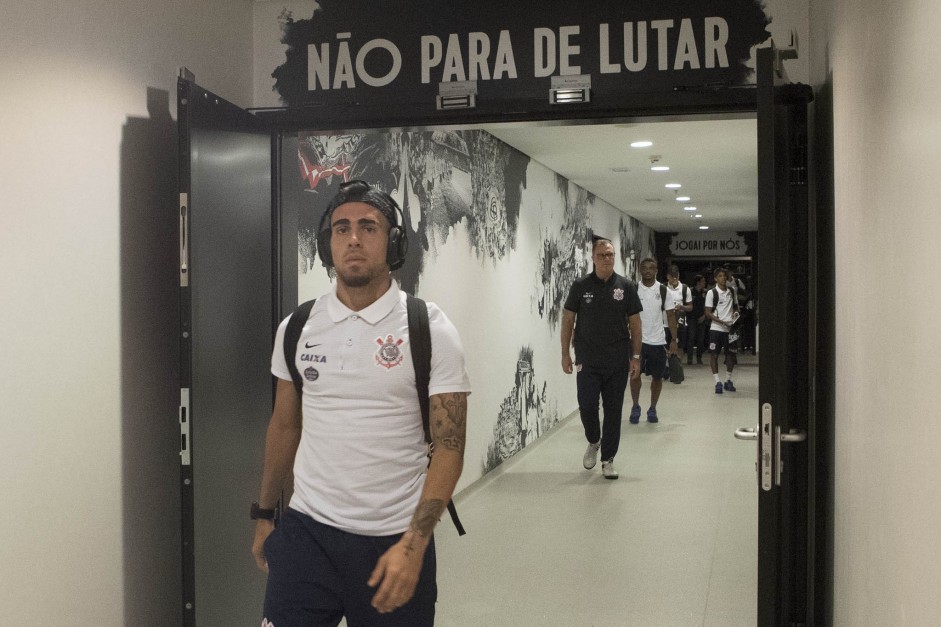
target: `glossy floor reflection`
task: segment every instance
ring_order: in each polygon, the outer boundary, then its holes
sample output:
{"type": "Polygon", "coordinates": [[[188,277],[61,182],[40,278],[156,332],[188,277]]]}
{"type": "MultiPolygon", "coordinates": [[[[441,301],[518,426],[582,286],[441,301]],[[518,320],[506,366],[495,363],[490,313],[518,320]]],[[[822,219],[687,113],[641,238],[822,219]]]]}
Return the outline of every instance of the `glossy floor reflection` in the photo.
{"type": "MultiPolygon", "coordinates": [[[[757,510],[756,444],[733,439],[734,429],[757,423],[758,360],[748,355],[734,372],[738,392],[716,395],[708,365],[686,367],[686,381],[679,385],[665,383],[658,407],[661,423],[632,425],[627,422],[630,400],[626,403],[621,445],[616,461],[620,480],[604,480],[600,462],[591,472],[581,468],[586,441],[577,415],[570,417],[534,445],[462,493],[455,500],[469,534],[460,539],[446,516],[437,529],[439,599],[436,624],[444,627],[613,626],[716,627],[755,626],[756,620],[757,510]]],[[[640,395],[644,420],[649,399],[648,378],[640,395]]]]}

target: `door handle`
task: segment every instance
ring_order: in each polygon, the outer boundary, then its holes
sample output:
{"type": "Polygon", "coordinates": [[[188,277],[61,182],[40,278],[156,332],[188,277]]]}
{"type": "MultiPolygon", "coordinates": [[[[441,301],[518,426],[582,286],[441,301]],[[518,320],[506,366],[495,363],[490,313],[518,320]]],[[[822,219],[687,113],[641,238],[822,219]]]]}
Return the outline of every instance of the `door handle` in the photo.
{"type": "Polygon", "coordinates": [[[780,442],[802,442],[806,440],[807,436],[806,431],[792,428],[788,433],[780,433],[780,442]]]}
{"type": "Polygon", "coordinates": [[[734,432],[734,436],[736,439],[750,441],[757,441],[758,438],[757,427],[741,427],[734,432]]]}
{"type": "Polygon", "coordinates": [[[768,402],[762,406],[761,417],[761,424],[753,428],[749,427],[738,428],[733,434],[736,439],[747,441],[759,441],[759,427],[764,435],[764,439],[760,441],[756,469],[762,490],[770,491],[774,485],[780,486],[784,465],[781,453],[781,443],[793,443],[806,441],[807,437],[806,431],[792,428],[786,433],[782,433],[781,428],[777,426],[772,427],[772,407],[768,402]]]}
{"type": "Polygon", "coordinates": [[[775,450],[776,465],[775,474],[775,485],[780,486],[784,468],[784,464],[781,453],[781,443],[787,443],[802,442],[806,440],[807,436],[806,431],[792,428],[786,433],[781,433],[781,428],[776,426],[775,429],[775,442],[774,440],[775,450]]]}

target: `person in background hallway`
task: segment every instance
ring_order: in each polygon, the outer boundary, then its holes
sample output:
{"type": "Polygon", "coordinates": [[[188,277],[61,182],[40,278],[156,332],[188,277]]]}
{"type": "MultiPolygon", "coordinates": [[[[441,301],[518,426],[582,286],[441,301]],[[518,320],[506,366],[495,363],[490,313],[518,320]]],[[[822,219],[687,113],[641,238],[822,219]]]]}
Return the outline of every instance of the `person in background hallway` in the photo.
{"type": "MultiPolygon", "coordinates": [[[[665,308],[674,310],[676,318],[678,335],[678,347],[685,349],[688,335],[688,325],[687,318],[692,309],[692,292],[689,287],[679,281],[679,267],[671,264],[666,272],[668,300],[665,308]]],[[[665,312],[662,320],[666,335],[666,343],[670,344],[674,336],[670,333],[665,312]]]]}
{"type": "Polygon", "coordinates": [[[727,276],[726,279],[726,285],[733,290],[735,297],[735,302],[737,307],[740,312],[743,310],[748,299],[748,296],[744,282],[736,276],[731,269],[726,269],[727,276]]]}
{"type": "Polygon", "coordinates": [[[715,394],[722,394],[723,390],[734,393],[736,389],[732,381],[732,373],[737,362],[737,341],[730,341],[730,332],[738,314],[738,307],[733,290],[726,285],[726,271],[722,268],[716,268],[715,273],[716,286],[706,292],[705,309],[706,316],[711,320],[709,335],[710,364],[715,380],[715,394]],[[723,385],[718,372],[718,355],[725,350],[726,379],[723,385]]]}
{"type": "Polygon", "coordinates": [[[635,381],[640,375],[641,338],[640,303],[634,282],[614,272],[614,246],[610,240],[594,237],[592,250],[593,272],[575,281],[571,287],[564,305],[561,329],[562,369],[567,375],[576,370],[577,397],[580,415],[588,445],[583,457],[583,465],[587,470],[595,467],[600,449],[603,476],[607,479],[617,479],[619,475],[614,466],[614,459],[619,447],[623,401],[628,378],[635,381]],[[604,411],[603,430],[599,416],[599,394],[604,411]],[[575,352],[574,366],[571,356],[573,341],[575,352]]]}
{"type": "Polygon", "coordinates": [[[692,289],[692,306],[690,312],[686,314],[687,340],[685,350],[688,364],[692,364],[694,349],[695,349],[697,364],[702,364],[702,357],[705,340],[705,331],[708,326],[704,311],[705,297],[705,279],[703,275],[697,274],[692,289]]]}
{"type": "MultiPolygon", "coordinates": [[[[641,314],[642,334],[641,363],[641,373],[651,376],[650,393],[650,406],[647,412],[647,422],[655,423],[659,421],[656,408],[662,388],[662,380],[666,371],[668,356],[677,353],[677,323],[674,309],[666,309],[670,298],[667,292],[656,279],[658,267],[657,262],[651,258],[646,258],[640,262],[641,282],[637,288],[639,298],[643,307],[641,314]],[[667,315],[668,329],[673,337],[668,347],[662,319],[664,311],[667,315]]],[[[632,407],[629,418],[631,424],[638,424],[641,412],[639,397],[642,385],[641,379],[638,377],[630,382],[632,407]]]]}
{"type": "Polygon", "coordinates": [[[267,432],[260,495],[252,507],[252,518],[257,520],[252,550],[257,566],[268,574],[262,626],[269,627],[336,626],[345,615],[349,626],[432,626],[437,592],[433,531],[451,496],[462,470],[466,433],[466,398],[470,391],[460,339],[454,326],[437,306],[427,302],[432,350],[430,381],[430,430],[433,454],[429,462],[409,342],[406,296],[391,279],[390,266],[398,267],[406,254],[398,207],[391,196],[361,181],[345,182],[327,208],[319,242],[328,242],[320,257],[336,270],[336,288],[316,301],[303,328],[295,362],[303,376],[301,395],[296,389],[283,350],[287,319],[278,327],[272,359],[272,372],[277,378],[275,404],[267,432]],[[273,520],[279,496],[293,484],[293,497],[276,528],[273,520]]]}

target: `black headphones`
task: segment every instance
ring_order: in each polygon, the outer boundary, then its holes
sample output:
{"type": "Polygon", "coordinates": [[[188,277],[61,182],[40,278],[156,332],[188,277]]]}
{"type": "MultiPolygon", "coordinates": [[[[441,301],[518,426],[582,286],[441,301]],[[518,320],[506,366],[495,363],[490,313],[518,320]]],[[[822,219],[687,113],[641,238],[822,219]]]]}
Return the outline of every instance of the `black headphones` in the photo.
{"type": "Polygon", "coordinates": [[[407,235],[399,220],[404,224],[404,214],[393,198],[387,193],[373,187],[361,180],[353,180],[341,184],[338,193],[331,201],[320,220],[317,238],[318,254],[324,266],[330,268],[334,266],[330,245],[332,233],[330,221],[333,212],[340,205],[351,202],[362,202],[373,206],[385,216],[392,226],[389,231],[386,260],[391,270],[396,270],[404,264],[408,247],[407,235]]]}

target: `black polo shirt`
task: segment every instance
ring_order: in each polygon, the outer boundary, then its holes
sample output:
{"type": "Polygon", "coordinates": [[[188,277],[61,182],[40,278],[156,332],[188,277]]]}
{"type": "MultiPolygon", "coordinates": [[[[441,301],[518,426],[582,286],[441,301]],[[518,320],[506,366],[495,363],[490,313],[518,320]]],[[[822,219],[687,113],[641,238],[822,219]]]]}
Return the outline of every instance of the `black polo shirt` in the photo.
{"type": "Polygon", "coordinates": [[[563,308],[576,313],[574,340],[576,363],[597,366],[628,366],[631,356],[631,347],[628,317],[641,312],[643,308],[638,296],[636,284],[615,272],[607,281],[603,281],[593,272],[573,282],[563,308]]]}

